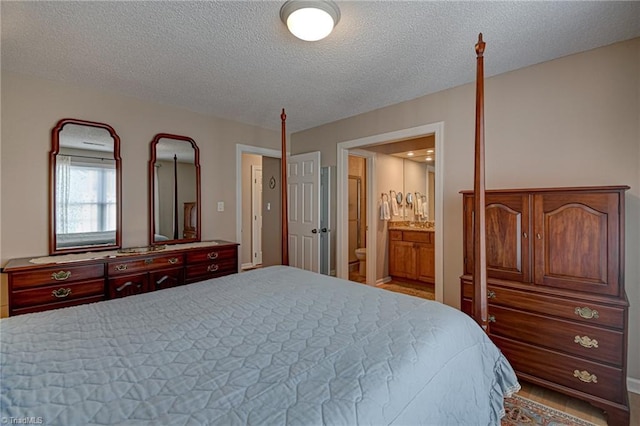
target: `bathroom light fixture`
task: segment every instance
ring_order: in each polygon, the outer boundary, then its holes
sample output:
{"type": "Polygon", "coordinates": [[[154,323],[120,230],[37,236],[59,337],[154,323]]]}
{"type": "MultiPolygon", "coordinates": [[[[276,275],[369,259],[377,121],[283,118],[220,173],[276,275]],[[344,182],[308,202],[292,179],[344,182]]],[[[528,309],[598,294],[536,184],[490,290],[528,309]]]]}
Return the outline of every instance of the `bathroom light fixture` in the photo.
{"type": "Polygon", "coordinates": [[[322,39],[329,35],[340,19],[340,11],[337,5],[333,1],[327,0],[289,0],[283,4],[280,10],[280,18],[294,36],[306,41],[317,41],[322,39]]]}
{"type": "Polygon", "coordinates": [[[425,161],[431,161],[434,159],[431,157],[427,157],[426,156],[425,161]]]}
{"type": "Polygon", "coordinates": [[[414,153],[411,151],[407,153],[407,156],[411,157],[414,156],[414,153]]]}
{"type": "Polygon", "coordinates": [[[432,149],[428,149],[427,152],[427,154],[431,154],[435,151],[432,149]]]}

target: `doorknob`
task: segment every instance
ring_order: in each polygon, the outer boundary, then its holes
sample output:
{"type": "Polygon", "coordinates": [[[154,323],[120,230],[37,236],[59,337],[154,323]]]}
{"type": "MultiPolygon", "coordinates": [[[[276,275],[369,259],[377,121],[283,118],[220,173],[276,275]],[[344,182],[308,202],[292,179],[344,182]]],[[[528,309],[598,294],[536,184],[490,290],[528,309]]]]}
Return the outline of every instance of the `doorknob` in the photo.
{"type": "Polygon", "coordinates": [[[325,228],[327,227],[323,228],[322,227],[321,232],[326,233],[327,232],[327,228],[325,228]]]}
{"type": "Polygon", "coordinates": [[[315,234],[319,231],[316,229],[312,229],[311,233],[312,232],[314,234],[315,234]]]}

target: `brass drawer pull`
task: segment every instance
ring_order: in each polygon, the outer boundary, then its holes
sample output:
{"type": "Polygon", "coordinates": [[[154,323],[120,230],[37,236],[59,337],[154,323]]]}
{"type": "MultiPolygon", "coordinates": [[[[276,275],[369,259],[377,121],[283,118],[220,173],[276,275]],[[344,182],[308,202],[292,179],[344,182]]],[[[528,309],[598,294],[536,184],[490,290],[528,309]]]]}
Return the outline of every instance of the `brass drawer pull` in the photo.
{"type": "Polygon", "coordinates": [[[576,307],[574,313],[585,319],[597,319],[599,318],[599,314],[597,310],[589,308],[590,307],[576,307]]]}
{"type": "Polygon", "coordinates": [[[493,323],[497,322],[496,321],[496,319],[494,315],[489,315],[488,320],[488,322],[493,323]]]}
{"type": "Polygon", "coordinates": [[[121,265],[116,265],[115,268],[116,271],[122,271],[127,270],[127,265],[125,264],[119,264],[121,265]]]}
{"type": "Polygon", "coordinates": [[[55,272],[51,274],[52,279],[58,281],[63,281],[67,279],[72,275],[71,271],[58,271],[60,272],[55,272]]]}
{"type": "Polygon", "coordinates": [[[144,259],[144,264],[147,265],[152,264],[154,261],[154,259],[150,258],[146,258],[148,259],[144,259]]]}
{"type": "Polygon", "coordinates": [[[577,370],[574,370],[573,376],[577,378],[581,381],[587,383],[598,383],[597,380],[597,376],[594,374],[592,374],[585,370],[581,371],[577,370]]]}
{"type": "Polygon", "coordinates": [[[211,252],[207,254],[208,259],[213,260],[218,258],[219,254],[218,252],[211,252]]]}
{"type": "Polygon", "coordinates": [[[592,339],[587,336],[582,336],[576,335],[574,341],[576,343],[577,343],[586,348],[598,348],[598,342],[596,339],[592,339]]]}
{"type": "Polygon", "coordinates": [[[175,264],[179,262],[179,259],[175,257],[173,258],[168,259],[168,263],[171,264],[175,264]]]}
{"type": "Polygon", "coordinates": [[[217,264],[211,264],[213,265],[208,265],[207,270],[209,272],[214,272],[218,270],[219,269],[219,265],[217,264]]]}
{"type": "Polygon", "coordinates": [[[492,299],[496,298],[496,293],[494,291],[490,290],[489,289],[487,293],[487,297],[488,299],[492,299]]]}
{"type": "Polygon", "coordinates": [[[53,290],[52,292],[52,296],[58,298],[65,298],[71,295],[73,291],[69,288],[59,288],[61,289],[53,290]]]}

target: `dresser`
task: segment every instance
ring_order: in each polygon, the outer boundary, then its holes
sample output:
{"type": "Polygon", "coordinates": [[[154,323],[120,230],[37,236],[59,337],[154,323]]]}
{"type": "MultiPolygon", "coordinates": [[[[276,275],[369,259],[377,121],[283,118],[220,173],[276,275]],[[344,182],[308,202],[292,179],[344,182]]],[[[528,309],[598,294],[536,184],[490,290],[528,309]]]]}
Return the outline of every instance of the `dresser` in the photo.
{"type": "Polygon", "coordinates": [[[159,290],[231,274],[238,272],[238,244],[222,240],[170,245],[151,248],[135,248],[116,251],[66,255],[41,258],[11,259],[3,269],[8,277],[9,303],[9,315],[36,312],[117,298],[159,290]]]}
{"type": "MultiPolygon", "coordinates": [[[[607,412],[609,425],[628,425],[629,414],[626,373],[628,304],[624,287],[624,206],[626,186],[560,188],[486,191],[486,233],[489,319],[489,335],[509,360],[521,379],[585,400],[607,412]]],[[[474,209],[472,192],[463,191],[463,215],[464,273],[461,278],[461,306],[463,311],[471,315],[473,307],[473,245],[474,209]]]]}

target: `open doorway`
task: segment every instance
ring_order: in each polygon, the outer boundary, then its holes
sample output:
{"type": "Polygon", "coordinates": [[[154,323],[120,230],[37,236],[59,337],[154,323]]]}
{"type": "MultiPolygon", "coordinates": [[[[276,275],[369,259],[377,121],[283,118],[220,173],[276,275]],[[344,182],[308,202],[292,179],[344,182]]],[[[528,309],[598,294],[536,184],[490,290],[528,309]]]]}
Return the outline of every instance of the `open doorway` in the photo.
{"type": "Polygon", "coordinates": [[[238,144],[236,150],[236,240],[240,242],[239,265],[239,270],[248,270],[266,266],[281,264],[281,210],[280,175],[281,151],[238,144]]]}
{"type": "MultiPolygon", "coordinates": [[[[443,245],[442,228],[443,156],[444,122],[431,124],[339,143],[337,147],[337,214],[336,275],[347,280],[349,276],[348,250],[348,217],[349,155],[353,153],[353,149],[369,150],[373,147],[401,141],[433,135],[436,154],[431,170],[433,174],[434,185],[429,188],[428,174],[424,179],[426,187],[424,191],[425,195],[431,188],[430,194],[434,205],[429,218],[435,222],[434,239],[434,262],[435,300],[442,301],[443,295],[443,245]]],[[[382,271],[384,263],[380,262],[378,257],[383,250],[378,250],[377,236],[380,232],[378,219],[379,215],[379,206],[378,202],[382,195],[378,188],[378,182],[371,177],[376,175],[376,161],[375,154],[371,153],[374,158],[368,158],[367,203],[366,259],[376,259],[367,263],[367,284],[375,285],[385,279],[382,271]]],[[[412,196],[417,192],[423,192],[411,190],[412,196]]]]}

